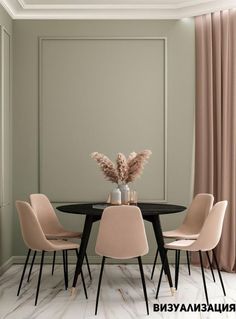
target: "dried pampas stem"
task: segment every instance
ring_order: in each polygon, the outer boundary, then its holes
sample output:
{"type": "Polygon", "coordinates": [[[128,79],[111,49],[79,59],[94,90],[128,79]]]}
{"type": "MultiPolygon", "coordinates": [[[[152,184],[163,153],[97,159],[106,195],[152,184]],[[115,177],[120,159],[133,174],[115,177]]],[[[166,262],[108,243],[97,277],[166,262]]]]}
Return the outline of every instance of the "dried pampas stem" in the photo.
{"type": "Polygon", "coordinates": [[[138,176],[139,178],[143,170],[145,164],[152,153],[150,150],[145,150],[137,154],[128,162],[128,167],[129,167],[128,171],[128,175],[126,181],[126,183],[133,182],[138,176]]]}
{"type": "Polygon", "coordinates": [[[118,183],[118,175],[115,166],[111,160],[106,156],[103,154],[96,152],[95,152],[91,154],[91,157],[95,160],[96,160],[106,179],[112,182],[117,183],[118,183]]]}
{"type": "Polygon", "coordinates": [[[135,152],[131,152],[129,156],[128,155],[127,163],[129,166],[130,161],[138,154],[135,152]]]}
{"type": "Polygon", "coordinates": [[[122,153],[118,153],[116,162],[117,166],[117,171],[118,177],[120,182],[125,182],[128,176],[128,167],[126,158],[124,154],[122,153]]]}

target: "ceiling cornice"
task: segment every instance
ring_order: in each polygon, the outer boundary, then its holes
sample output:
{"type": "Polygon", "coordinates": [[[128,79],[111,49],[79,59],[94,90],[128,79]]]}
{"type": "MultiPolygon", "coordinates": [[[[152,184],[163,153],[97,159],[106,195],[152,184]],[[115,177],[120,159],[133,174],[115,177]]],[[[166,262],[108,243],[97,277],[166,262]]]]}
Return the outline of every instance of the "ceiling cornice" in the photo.
{"type": "Polygon", "coordinates": [[[156,1],[154,0],[148,3],[146,0],[140,1],[140,0],[136,3],[133,1],[120,4],[119,2],[106,4],[103,1],[95,3],[79,4],[67,2],[67,4],[60,4],[50,3],[50,0],[44,4],[28,3],[27,0],[0,0],[0,2],[13,19],[113,19],[117,20],[122,19],[141,19],[145,20],[154,19],[180,19],[208,13],[232,8],[236,8],[236,0],[186,0],[175,2],[177,1],[156,1]]]}

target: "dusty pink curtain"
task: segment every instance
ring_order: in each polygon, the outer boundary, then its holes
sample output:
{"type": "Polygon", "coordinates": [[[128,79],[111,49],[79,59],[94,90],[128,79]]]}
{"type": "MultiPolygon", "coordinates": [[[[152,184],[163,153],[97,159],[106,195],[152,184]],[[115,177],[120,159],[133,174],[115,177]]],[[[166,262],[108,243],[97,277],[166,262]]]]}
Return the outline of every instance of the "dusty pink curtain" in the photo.
{"type": "Polygon", "coordinates": [[[216,253],[222,270],[236,272],[236,10],[226,10],[223,11],[196,17],[195,19],[196,41],[196,134],[195,177],[195,194],[202,192],[208,192],[214,195],[215,201],[228,200],[228,207],[225,218],[222,237],[219,244],[216,249],[216,253]]]}

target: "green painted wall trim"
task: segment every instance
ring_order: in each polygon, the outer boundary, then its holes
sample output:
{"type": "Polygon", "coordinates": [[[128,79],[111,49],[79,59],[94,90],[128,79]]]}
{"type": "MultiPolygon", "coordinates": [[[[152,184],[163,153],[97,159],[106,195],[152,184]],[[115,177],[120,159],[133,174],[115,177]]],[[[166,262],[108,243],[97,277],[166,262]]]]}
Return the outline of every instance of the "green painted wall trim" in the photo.
{"type": "Polygon", "coordinates": [[[0,267],[8,262],[12,255],[12,243],[13,239],[12,218],[12,110],[11,106],[12,94],[12,43],[11,39],[12,33],[12,21],[10,17],[0,4],[0,97],[1,95],[0,104],[0,154],[1,158],[0,165],[0,237],[0,267]]]}

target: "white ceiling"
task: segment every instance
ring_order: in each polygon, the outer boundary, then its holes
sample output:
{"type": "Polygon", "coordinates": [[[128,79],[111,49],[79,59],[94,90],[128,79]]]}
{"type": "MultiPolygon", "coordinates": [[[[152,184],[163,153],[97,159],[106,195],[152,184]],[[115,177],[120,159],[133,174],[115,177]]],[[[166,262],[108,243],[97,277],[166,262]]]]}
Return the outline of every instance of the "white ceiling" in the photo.
{"type": "Polygon", "coordinates": [[[0,2],[6,9],[13,19],[178,19],[190,17],[215,11],[232,8],[236,8],[236,0],[0,0],[0,2]]]}

